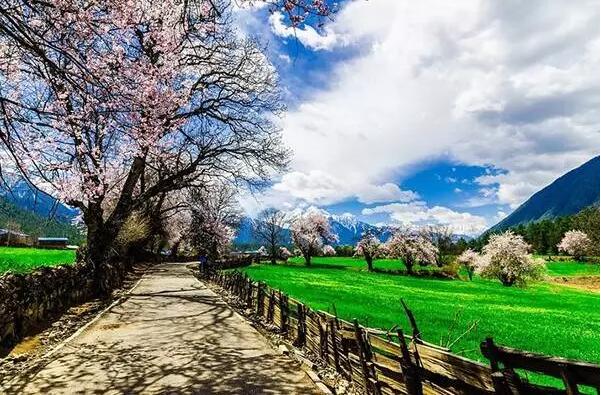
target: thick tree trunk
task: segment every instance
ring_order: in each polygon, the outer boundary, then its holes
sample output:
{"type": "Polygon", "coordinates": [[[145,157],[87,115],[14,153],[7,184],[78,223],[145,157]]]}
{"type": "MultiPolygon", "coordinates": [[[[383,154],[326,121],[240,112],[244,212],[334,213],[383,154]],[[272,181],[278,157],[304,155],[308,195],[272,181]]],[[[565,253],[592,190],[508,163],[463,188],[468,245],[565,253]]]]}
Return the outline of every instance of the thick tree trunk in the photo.
{"type": "Polygon", "coordinates": [[[305,265],[307,266],[311,266],[311,254],[303,254],[305,261],[305,265]]]}
{"type": "Polygon", "coordinates": [[[102,228],[96,228],[92,230],[88,227],[88,232],[86,250],[86,261],[90,264],[93,271],[94,283],[94,292],[101,296],[107,296],[110,292],[110,276],[108,263],[110,259],[110,247],[114,240],[114,236],[109,232],[104,231],[102,228]]]}
{"type": "Polygon", "coordinates": [[[413,274],[413,263],[412,261],[408,259],[409,260],[405,260],[404,263],[406,267],[407,271],[408,274],[411,275],[413,274]]]}
{"type": "Polygon", "coordinates": [[[371,256],[365,256],[368,268],[368,271],[373,271],[373,260],[371,256]]]}

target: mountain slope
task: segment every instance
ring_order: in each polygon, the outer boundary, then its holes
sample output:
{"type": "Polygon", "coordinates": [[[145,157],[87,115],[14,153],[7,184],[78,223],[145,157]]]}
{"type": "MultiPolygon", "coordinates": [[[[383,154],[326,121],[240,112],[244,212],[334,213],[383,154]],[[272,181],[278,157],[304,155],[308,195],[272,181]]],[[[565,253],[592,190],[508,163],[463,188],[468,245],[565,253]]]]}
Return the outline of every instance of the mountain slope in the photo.
{"type": "Polygon", "coordinates": [[[37,214],[42,217],[51,217],[56,219],[60,222],[70,223],[73,218],[78,215],[78,210],[69,207],[59,202],[52,197],[44,193],[34,190],[26,181],[19,181],[10,187],[10,190],[0,185],[0,196],[9,202],[18,207],[37,214]]]}
{"type": "Polygon", "coordinates": [[[599,203],[600,173],[600,159],[598,155],[579,167],[568,172],[535,194],[519,207],[511,214],[488,231],[499,231],[517,225],[549,218],[574,214],[589,206],[599,203]]]}
{"type": "Polygon", "coordinates": [[[50,219],[35,212],[24,209],[9,201],[4,197],[0,195],[0,228],[4,228],[9,226],[17,224],[22,232],[30,235],[33,237],[67,237],[70,244],[78,244],[82,242],[83,236],[79,230],[73,224],[58,221],[54,219],[50,219]]]}

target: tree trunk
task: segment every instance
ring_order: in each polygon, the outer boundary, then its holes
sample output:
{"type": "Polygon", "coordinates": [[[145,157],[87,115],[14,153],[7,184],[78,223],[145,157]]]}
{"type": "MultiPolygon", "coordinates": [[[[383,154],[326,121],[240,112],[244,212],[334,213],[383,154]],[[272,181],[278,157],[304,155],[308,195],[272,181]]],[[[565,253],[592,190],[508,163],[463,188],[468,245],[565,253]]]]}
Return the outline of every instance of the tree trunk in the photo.
{"type": "Polygon", "coordinates": [[[404,263],[406,267],[407,271],[408,274],[411,275],[413,274],[413,262],[409,259],[405,260],[404,259],[404,263]]]}
{"type": "Polygon", "coordinates": [[[271,247],[270,261],[272,265],[274,265],[276,264],[277,250],[277,246],[272,243],[271,247]]]}
{"type": "Polygon", "coordinates": [[[180,243],[181,242],[175,242],[172,247],[170,254],[172,258],[176,258],[177,256],[178,251],[180,243]]]}
{"type": "Polygon", "coordinates": [[[500,275],[500,281],[501,281],[503,285],[508,287],[513,285],[515,281],[514,279],[504,275],[500,275]]]}
{"type": "Polygon", "coordinates": [[[308,254],[303,254],[305,261],[305,265],[307,266],[311,266],[311,255],[307,253],[308,254]]]}
{"type": "Polygon", "coordinates": [[[109,265],[108,265],[110,249],[114,239],[110,232],[106,232],[101,228],[92,229],[88,228],[86,251],[86,261],[90,264],[93,271],[94,285],[94,292],[104,297],[109,295],[111,286],[110,281],[109,265]]]}
{"type": "Polygon", "coordinates": [[[369,272],[373,271],[373,260],[371,256],[366,256],[365,258],[367,263],[368,269],[369,272]]]}

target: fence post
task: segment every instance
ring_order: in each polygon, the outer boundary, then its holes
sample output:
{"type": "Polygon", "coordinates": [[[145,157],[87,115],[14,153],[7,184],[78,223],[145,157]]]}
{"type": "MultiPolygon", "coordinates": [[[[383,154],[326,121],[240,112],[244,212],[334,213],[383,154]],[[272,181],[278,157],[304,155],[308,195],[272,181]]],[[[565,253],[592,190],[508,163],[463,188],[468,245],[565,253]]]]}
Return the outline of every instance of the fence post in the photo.
{"type": "Polygon", "coordinates": [[[372,380],[372,376],[370,373],[371,353],[367,348],[365,339],[364,332],[360,327],[357,319],[354,319],[354,325],[356,341],[364,378],[364,382],[367,393],[373,392],[375,394],[379,394],[379,390],[375,381],[376,380],[372,380]]]}
{"type": "Polygon", "coordinates": [[[279,291],[279,297],[280,319],[280,331],[283,333],[287,331],[288,321],[288,300],[286,296],[279,291]]]}
{"type": "Polygon", "coordinates": [[[271,288],[270,292],[268,304],[267,317],[267,322],[274,322],[274,317],[275,297],[274,290],[272,289],[271,288]]]}
{"type": "Polygon", "coordinates": [[[257,285],[257,314],[260,318],[263,314],[263,290],[263,286],[262,282],[258,282],[257,285]]]}
{"type": "Polygon", "coordinates": [[[399,343],[401,350],[401,354],[402,358],[401,367],[409,395],[423,395],[423,390],[417,367],[413,362],[412,358],[406,343],[402,329],[397,329],[397,335],[399,339],[399,343]]]}
{"type": "Polygon", "coordinates": [[[297,331],[298,333],[297,342],[299,347],[306,346],[306,320],[304,308],[304,305],[300,303],[297,304],[298,327],[297,331]]]}
{"type": "Polygon", "coordinates": [[[246,303],[248,307],[248,308],[252,308],[252,304],[253,298],[252,299],[253,293],[253,283],[249,276],[248,278],[247,276],[247,296],[246,303]]]}
{"type": "Polygon", "coordinates": [[[333,354],[335,367],[337,372],[340,372],[339,353],[339,351],[337,341],[337,328],[338,330],[337,320],[333,318],[330,322],[330,330],[332,346],[332,350],[333,354]]]}

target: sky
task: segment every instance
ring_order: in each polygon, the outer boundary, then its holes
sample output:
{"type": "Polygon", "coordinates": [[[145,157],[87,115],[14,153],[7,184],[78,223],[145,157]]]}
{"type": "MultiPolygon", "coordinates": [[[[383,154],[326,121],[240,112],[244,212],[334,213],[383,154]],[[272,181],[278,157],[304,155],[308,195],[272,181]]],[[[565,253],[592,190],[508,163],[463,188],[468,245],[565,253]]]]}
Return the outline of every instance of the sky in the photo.
{"type": "Polygon", "coordinates": [[[361,0],[340,2],[338,12],[320,26],[302,26],[293,30],[278,11],[270,13],[266,8],[246,8],[237,12],[240,31],[261,41],[278,72],[289,112],[280,120],[285,144],[295,152],[288,172],[274,176],[273,184],[261,193],[242,198],[242,206],[251,216],[268,206],[291,210],[314,206],[333,214],[349,213],[368,223],[401,225],[442,224],[450,226],[456,233],[475,235],[492,226],[535,193],[561,175],[599,154],[599,5],[594,1],[567,2],[562,0],[452,1],[361,0]]]}

